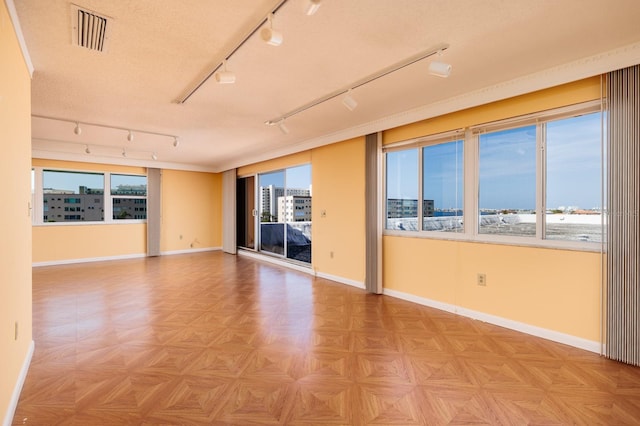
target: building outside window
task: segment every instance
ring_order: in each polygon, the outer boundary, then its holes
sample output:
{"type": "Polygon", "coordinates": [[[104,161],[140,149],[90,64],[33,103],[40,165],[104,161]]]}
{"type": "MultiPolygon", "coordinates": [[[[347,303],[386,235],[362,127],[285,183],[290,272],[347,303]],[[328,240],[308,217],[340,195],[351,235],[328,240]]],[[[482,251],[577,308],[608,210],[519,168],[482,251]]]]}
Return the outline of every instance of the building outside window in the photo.
{"type": "Polygon", "coordinates": [[[51,170],[44,170],[42,178],[43,186],[43,203],[44,207],[43,222],[68,222],[91,221],[104,221],[104,174],[100,173],[75,172],[51,170]],[[79,205],[73,209],[81,214],[67,215],[50,213],[51,211],[68,209],[70,204],[79,205]]]}
{"type": "Polygon", "coordinates": [[[146,219],[147,176],[116,174],[111,174],[111,182],[112,212],[114,220],[139,219],[146,219]]]}

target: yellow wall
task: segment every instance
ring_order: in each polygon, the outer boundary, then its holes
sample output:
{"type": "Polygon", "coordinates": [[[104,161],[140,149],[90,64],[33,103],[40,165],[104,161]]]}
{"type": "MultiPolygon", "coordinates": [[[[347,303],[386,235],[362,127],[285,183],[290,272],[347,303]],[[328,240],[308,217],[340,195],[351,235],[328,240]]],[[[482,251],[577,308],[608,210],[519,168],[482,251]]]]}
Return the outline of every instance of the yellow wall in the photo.
{"type": "Polygon", "coordinates": [[[4,419],[23,364],[27,356],[32,339],[31,290],[31,225],[29,208],[30,198],[31,113],[30,98],[30,77],[4,2],[0,2],[0,121],[2,153],[0,157],[0,175],[2,199],[7,203],[0,211],[0,223],[3,229],[0,241],[0,420],[4,419]],[[19,324],[18,339],[14,338],[15,322],[19,324]]]}
{"type": "Polygon", "coordinates": [[[64,261],[87,259],[95,259],[133,255],[146,255],[146,224],[121,224],[84,225],[46,225],[33,227],[33,263],[64,261]]]}
{"type": "Polygon", "coordinates": [[[312,268],[317,273],[329,275],[357,282],[363,284],[365,276],[364,181],[365,176],[364,167],[364,137],[333,144],[303,152],[241,167],[237,170],[238,177],[279,170],[304,164],[311,164],[313,196],[312,209],[312,268]],[[321,211],[326,211],[326,216],[322,217],[321,211]]]}
{"type": "MultiPolygon", "coordinates": [[[[135,255],[144,255],[146,251],[146,224],[136,223],[115,223],[95,225],[89,224],[57,225],[42,225],[33,227],[33,263],[105,258],[135,255]]],[[[32,166],[38,167],[73,170],[146,174],[146,168],[113,165],[37,159],[32,159],[32,166]]]]}
{"type": "Polygon", "coordinates": [[[363,283],[365,278],[365,190],[365,137],[360,137],[352,140],[312,149],[312,176],[313,192],[312,215],[313,219],[312,238],[313,269],[317,272],[327,274],[363,283]],[[326,211],[326,217],[322,216],[322,211],[326,211]]]}
{"type": "Polygon", "coordinates": [[[162,207],[161,248],[162,252],[197,249],[218,248],[222,247],[222,174],[216,173],[209,173],[162,170],[162,207]]]}
{"type": "Polygon", "coordinates": [[[599,341],[600,318],[600,257],[599,253],[438,240],[385,236],[384,241],[384,265],[383,280],[385,288],[547,329],[593,341],[599,341]],[[487,285],[483,287],[477,285],[477,273],[486,273],[487,285]]]}
{"type": "MultiPolygon", "coordinates": [[[[600,318],[601,258],[599,253],[455,241],[446,241],[428,238],[385,236],[383,240],[383,276],[385,288],[456,306],[597,342],[600,338],[600,318]],[[486,273],[487,284],[484,288],[477,285],[477,273],[486,273]]],[[[389,130],[382,135],[385,144],[469,126],[597,99],[600,97],[600,78],[596,77],[557,87],[389,130]]]]}
{"type": "MultiPolygon", "coordinates": [[[[161,211],[161,252],[217,248],[221,246],[222,236],[221,214],[222,210],[222,181],[221,174],[167,170],[162,170],[161,211]]],[[[114,223],[106,224],[41,225],[33,227],[33,262],[38,263],[106,258],[146,254],[146,223],[114,223]]],[[[145,174],[146,168],[124,166],[37,159],[33,159],[32,164],[39,167],[74,170],[145,174]]]]}
{"type": "Polygon", "coordinates": [[[280,170],[286,168],[311,163],[311,151],[304,151],[298,153],[265,161],[263,162],[248,165],[238,168],[237,173],[238,176],[245,176],[270,171],[280,170]]]}
{"type": "Polygon", "coordinates": [[[486,123],[498,120],[515,117],[532,113],[580,103],[601,98],[601,91],[600,76],[578,81],[532,93],[473,108],[468,109],[388,130],[383,132],[383,144],[388,144],[396,142],[486,123]]]}

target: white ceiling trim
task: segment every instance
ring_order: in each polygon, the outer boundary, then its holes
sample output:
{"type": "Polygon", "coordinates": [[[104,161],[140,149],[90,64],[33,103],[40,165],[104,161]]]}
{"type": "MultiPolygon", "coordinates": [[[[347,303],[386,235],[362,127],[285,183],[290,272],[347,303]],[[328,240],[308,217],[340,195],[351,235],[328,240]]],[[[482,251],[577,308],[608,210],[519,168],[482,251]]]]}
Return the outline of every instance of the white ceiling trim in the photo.
{"type": "Polygon", "coordinates": [[[4,0],[13,25],[15,33],[17,38],[27,67],[31,78],[33,77],[34,67],[27,47],[19,20],[15,5],[13,0],[4,0]]]}
{"type": "Polygon", "coordinates": [[[36,149],[32,149],[32,158],[124,165],[144,167],[156,167],[179,170],[205,172],[220,172],[247,165],[350,139],[466,109],[594,76],[640,63],[640,41],[635,43],[545,70],[527,75],[441,101],[433,103],[349,128],[290,145],[261,154],[248,156],[238,161],[230,161],[218,166],[205,167],[180,163],[92,155],[89,159],[84,154],[66,153],[36,149]]]}
{"type": "Polygon", "coordinates": [[[241,161],[225,163],[218,172],[242,166],[350,139],[466,109],[583,79],[640,63],[640,41],[629,45],[552,68],[507,81],[458,96],[399,113],[377,120],[288,146],[259,155],[247,157],[241,161]]]}
{"type": "Polygon", "coordinates": [[[140,167],[168,169],[174,170],[215,173],[220,171],[216,169],[187,164],[140,159],[111,156],[105,156],[59,152],[55,151],[50,151],[39,149],[32,149],[32,158],[36,159],[68,161],[77,162],[140,167]]]}

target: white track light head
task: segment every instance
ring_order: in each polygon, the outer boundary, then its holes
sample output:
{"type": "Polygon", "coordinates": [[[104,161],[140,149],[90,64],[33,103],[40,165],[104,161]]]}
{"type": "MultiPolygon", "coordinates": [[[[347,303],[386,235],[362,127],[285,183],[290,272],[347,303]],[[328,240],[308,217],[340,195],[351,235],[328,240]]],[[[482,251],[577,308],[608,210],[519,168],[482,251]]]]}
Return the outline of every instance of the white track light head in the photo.
{"type": "Polygon", "coordinates": [[[79,136],[80,134],[81,136],[82,130],[80,126],[79,122],[76,122],[76,124],[74,130],[73,129],[74,133],[75,134],[79,136]]]}
{"type": "Polygon", "coordinates": [[[283,134],[289,134],[289,130],[287,126],[286,126],[283,118],[278,124],[279,129],[280,129],[283,134]]]}
{"type": "Polygon", "coordinates": [[[268,26],[262,28],[260,35],[263,41],[268,44],[274,46],[280,46],[283,41],[283,37],[282,32],[273,29],[272,20],[273,22],[273,14],[268,15],[268,26]]]}
{"type": "Polygon", "coordinates": [[[446,63],[434,61],[430,63],[429,68],[429,73],[433,75],[445,78],[449,76],[452,70],[452,66],[446,63]]]}
{"type": "Polygon", "coordinates": [[[354,111],[358,104],[356,100],[353,97],[350,89],[342,100],[343,105],[350,111],[354,111]]]}
{"type": "Polygon", "coordinates": [[[304,10],[306,15],[310,16],[315,14],[321,6],[322,0],[307,0],[304,5],[304,10]]]}

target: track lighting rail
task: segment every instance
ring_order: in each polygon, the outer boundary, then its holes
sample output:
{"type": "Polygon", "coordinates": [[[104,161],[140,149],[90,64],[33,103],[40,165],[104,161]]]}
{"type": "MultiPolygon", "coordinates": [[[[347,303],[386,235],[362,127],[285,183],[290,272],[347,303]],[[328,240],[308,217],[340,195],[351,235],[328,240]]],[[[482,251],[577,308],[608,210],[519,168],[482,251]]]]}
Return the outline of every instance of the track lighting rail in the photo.
{"type": "Polygon", "coordinates": [[[389,66],[375,73],[361,79],[347,86],[316,99],[284,114],[278,117],[266,121],[265,124],[270,125],[277,125],[287,119],[309,109],[339,96],[349,93],[349,91],[360,87],[415,63],[432,56],[441,53],[449,48],[449,44],[439,44],[425,51],[421,52],[406,59],[389,66]]]}
{"type": "Polygon", "coordinates": [[[194,87],[190,90],[181,98],[175,102],[179,104],[183,104],[204,84],[223,66],[225,62],[233,56],[256,32],[261,29],[263,25],[269,21],[269,17],[276,13],[288,0],[280,0],[267,16],[266,16],[254,26],[252,30],[224,57],[222,61],[212,70],[194,87]]]}
{"type": "Polygon", "coordinates": [[[133,141],[133,133],[154,135],[157,136],[166,137],[174,140],[174,142],[180,138],[176,135],[162,133],[125,127],[115,126],[89,122],[41,115],[32,114],[32,118],[37,118],[58,121],[71,123],[76,125],[74,131],[78,136],[81,132],[80,125],[112,129],[121,130],[127,133],[127,139],[129,142],[133,141]]]}

